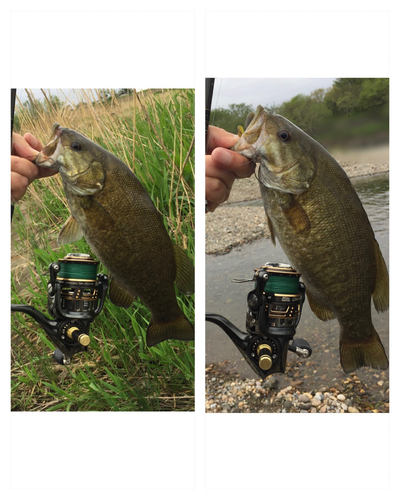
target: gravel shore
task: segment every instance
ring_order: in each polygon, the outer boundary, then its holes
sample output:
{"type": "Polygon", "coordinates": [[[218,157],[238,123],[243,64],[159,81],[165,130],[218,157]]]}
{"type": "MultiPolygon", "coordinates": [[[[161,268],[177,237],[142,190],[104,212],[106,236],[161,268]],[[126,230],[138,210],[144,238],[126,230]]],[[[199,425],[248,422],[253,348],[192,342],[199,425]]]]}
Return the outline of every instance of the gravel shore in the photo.
{"type": "MultiPolygon", "coordinates": [[[[258,182],[254,176],[250,178],[242,179],[235,182],[228,201],[217,208],[215,212],[207,214],[206,219],[206,254],[223,254],[242,244],[250,242],[262,237],[270,237],[263,207],[244,204],[243,203],[261,199],[258,182]]],[[[389,161],[379,161],[383,155],[373,163],[352,161],[337,159],[350,178],[385,173],[389,171],[389,161]]]]}
{"type": "Polygon", "coordinates": [[[309,392],[301,391],[302,380],[294,378],[290,385],[286,385],[284,376],[280,374],[270,376],[266,379],[247,379],[224,371],[224,363],[219,364],[211,364],[206,367],[206,413],[213,413],[377,413],[389,413],[389,384],[386,372],[374,373],[375,382],[368,386],[358,377],[356,373],[344,374],[340,380],[336,379],[309,392]]]}

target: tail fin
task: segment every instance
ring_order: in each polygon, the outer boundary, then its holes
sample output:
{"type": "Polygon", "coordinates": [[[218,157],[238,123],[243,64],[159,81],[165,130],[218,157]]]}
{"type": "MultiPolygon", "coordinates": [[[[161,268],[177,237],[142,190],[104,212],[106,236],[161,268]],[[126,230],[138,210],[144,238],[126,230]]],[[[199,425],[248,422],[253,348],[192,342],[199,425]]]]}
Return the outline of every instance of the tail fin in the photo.
{"type": "Polygon", "coordinates": [[[174,339],[187,341],[194,340],[194,329],[192,325],[183,313],[179,317],[169,322],[164,322],[154,323],[151,321],[147,331],[147,345],[151,347],[162,341],[169,339],[174,339]]]}
{"type": "Polygon", "coordinates": [[[373,332],[372,336],[363,342],[356,342],[346,339],[340,340],[340,361],[344,372],[348,373],[364,366],[369,366],[378,369],[387,369],[389,364],[385,351],[378,334],[372,326],[373,332]]]}

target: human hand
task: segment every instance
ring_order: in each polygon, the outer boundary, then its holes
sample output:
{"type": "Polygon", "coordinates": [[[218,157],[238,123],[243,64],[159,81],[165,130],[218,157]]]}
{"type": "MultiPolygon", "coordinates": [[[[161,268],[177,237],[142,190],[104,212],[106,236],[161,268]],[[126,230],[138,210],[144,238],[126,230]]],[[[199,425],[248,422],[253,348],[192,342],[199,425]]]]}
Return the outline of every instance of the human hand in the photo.
{"type": "Polygon", "coordinates": [[[36,179],[53,175],[57,172],[53,170],[39,167],[32,162],[43,148],[42,144],[36,137],[29,133],[26,133],[23,138],[20,134],[13,133],[12,140],[11,165],[11,201],[19,201],[24,195],[27,189],[28,185],[36,179]]]}
{"type": "Polygon", "coordinates": [[[208,140],[206,156],[206,164],[205,168],[206,174],[205,185],[206,189],[207,211],[212,212],[222,203],[226,201],[229,197],[234,180],[240,178],[250,177],[254,171],[254,163],[235,152],[228,149],[234,146],[238,140],[238,136],[230,133],[218,127],[209,126],[208,131],[208,140]]]}

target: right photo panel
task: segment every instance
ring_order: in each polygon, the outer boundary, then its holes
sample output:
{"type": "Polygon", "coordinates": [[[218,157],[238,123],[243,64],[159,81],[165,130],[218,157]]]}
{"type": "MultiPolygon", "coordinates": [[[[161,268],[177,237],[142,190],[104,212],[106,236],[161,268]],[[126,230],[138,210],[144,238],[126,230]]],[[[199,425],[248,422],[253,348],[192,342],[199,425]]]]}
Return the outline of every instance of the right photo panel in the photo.
{"type": "Polygon", "coordinates": [[[389,413],[389,78],[334,78],[206,79],[206,208],[206,370],[205,411],[211,413],[389,413]]]}

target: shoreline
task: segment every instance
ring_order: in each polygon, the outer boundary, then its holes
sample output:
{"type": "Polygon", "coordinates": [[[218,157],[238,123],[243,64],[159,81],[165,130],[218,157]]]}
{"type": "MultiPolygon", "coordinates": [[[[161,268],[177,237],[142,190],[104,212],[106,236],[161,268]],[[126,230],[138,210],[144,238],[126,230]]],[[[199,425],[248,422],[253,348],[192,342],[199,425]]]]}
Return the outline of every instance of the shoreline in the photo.
{"type": "MultiPolygon", "coordinates": [[[[234,183],[229,199],[213,212],[206,215],[206,230],[205,243],[207,255],[222,255],[228,253],[234,248],[264,237],[270,237],[264,210],[262,206],[240,205],[241,203],[252,202],[261,199],[257,180],[254,175],[252,177],[238,180],[234,183]]],[[[389,162],[362,163],[354,161],[338,160],[350,179],[389,173],[389,162]]]]}

